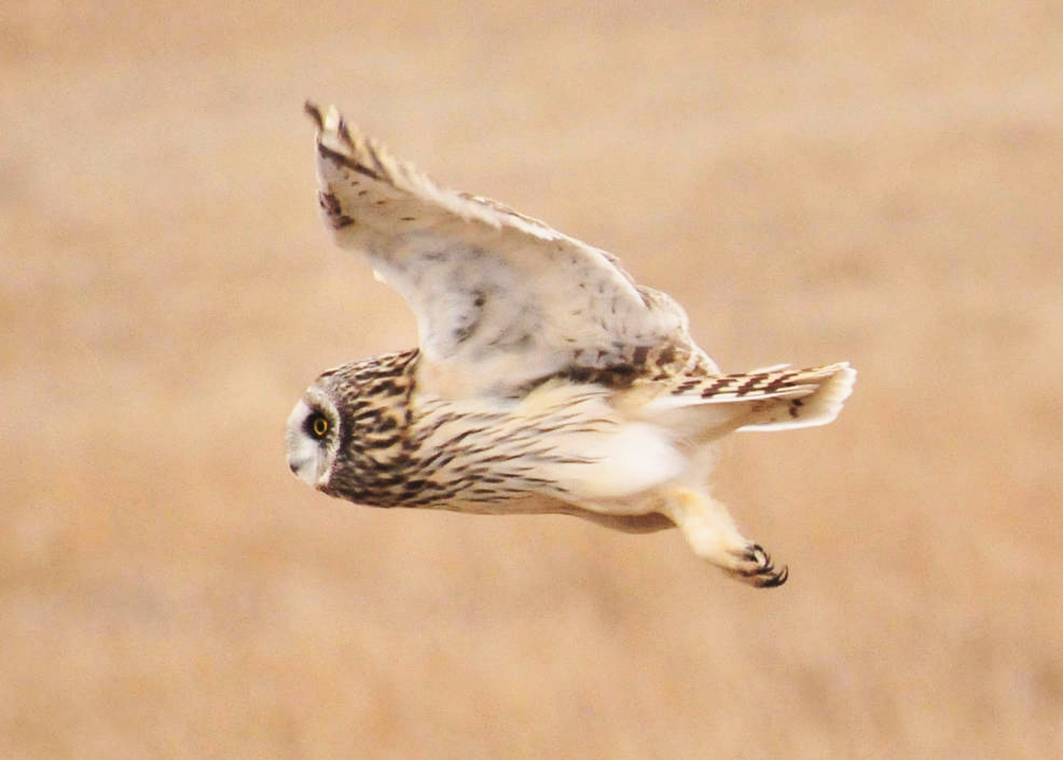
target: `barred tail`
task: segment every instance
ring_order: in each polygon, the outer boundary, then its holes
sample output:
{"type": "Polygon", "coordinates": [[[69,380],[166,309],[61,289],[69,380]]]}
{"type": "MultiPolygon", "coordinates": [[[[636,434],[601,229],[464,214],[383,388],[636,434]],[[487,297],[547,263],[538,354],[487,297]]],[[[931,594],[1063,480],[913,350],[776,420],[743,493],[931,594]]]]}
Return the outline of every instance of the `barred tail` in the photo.
{"type": "Polygon", "coordinates": [[[843,362],[818,368],[797,371],[793,379],[801,388],[802,392],[750,400],[750,414],[737,429],[745,431],[783,430],[829,424],[837,417],[852,391],[857,372],[847,363],[843,362]]]}
{"type": "Polygon", "coordinates": [[[712,425],[724,425],[732,430],[779,430],[828,424],[835,419],[853,388],[857,372],[846,361],[820,367],[796,369],[783,365],[742,373],[682,378],[670,392],[655,399],[649,405],[650,411],[667,413],[679,409],[703,409],[698,415],[702,420],[710,418],[712,425]],[[706,417],[707,407],[715,408],[716,416],[706,417]]]}

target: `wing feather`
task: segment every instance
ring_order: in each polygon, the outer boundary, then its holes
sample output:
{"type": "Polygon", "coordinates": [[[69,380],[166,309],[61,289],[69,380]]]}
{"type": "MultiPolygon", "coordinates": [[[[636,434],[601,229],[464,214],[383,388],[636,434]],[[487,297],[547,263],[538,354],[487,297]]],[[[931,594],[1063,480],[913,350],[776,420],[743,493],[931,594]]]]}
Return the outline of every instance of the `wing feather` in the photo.
{"type": "Polygon", "coordinates": [[[637,285],[610,254],[561,233],[490,199],[444,189],[413,167],[392,157],[383,146],[346,123],[334,106],[324,114],[309,102],[306,110],[318,125],[317,147],[320,204],[324,218],[339,245],[366,255],[376,273],[407,299],[416,313],[427,378],[452,392],[509,391],[571,367],[604,369],[630,362],[633,353],[647,355],[647,347],[672,345],[681,351],[697,351],[688,337],[686,314],[669,296],[637,285]]]}

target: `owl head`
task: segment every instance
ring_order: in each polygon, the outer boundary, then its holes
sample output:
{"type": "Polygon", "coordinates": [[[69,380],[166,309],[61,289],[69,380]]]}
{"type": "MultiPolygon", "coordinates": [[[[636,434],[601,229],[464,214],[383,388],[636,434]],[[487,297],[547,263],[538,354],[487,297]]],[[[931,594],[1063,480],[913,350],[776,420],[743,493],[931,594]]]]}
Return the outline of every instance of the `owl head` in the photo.
{"type": "Polygon", "coordinates": [[[320,487],[327,485],[329,475],[336,458],[340,440],[341,421],[340,412],[331,396],[327,383],[321,382],[327,378],[328,372],[311,385],[294,407],[287,420],[286,444],[288,464],[293,474],[311,486],[320,487]]]}
{"type": "Polygon", "coordinates": [[[403,450],[403,437],[408,421],[408,397],[413,385],[412,364],[417,352],[413,350],[349,364],[326,371],[309,386],[288,417],[286,436],[287,459],[292,472],[303,481],[321,491],[355,501],[367,500],[385,471],[403,450]]]}

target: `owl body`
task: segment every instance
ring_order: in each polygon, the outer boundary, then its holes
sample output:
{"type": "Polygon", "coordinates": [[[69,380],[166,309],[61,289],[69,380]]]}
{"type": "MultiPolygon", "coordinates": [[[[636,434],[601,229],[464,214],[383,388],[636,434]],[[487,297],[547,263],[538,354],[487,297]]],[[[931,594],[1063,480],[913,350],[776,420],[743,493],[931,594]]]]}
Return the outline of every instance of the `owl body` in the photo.
{"type": "Polygon", "coordinates": [[[688,467],[685,442],[670,429],[627,414],[606,386],[576,384],[560,378],[546,380],[519,397],[488,396],[454,399],[416,390],[417,351],[346,365],[324,374],[294,411],[289,436],[290,452],[303,444],[306,454],[289,458],[294,472],[325,493],[370,506],[435,508],[483,513],[599,511],[605,513],[644,514],[652,511],[647,501],[653,487],[680,474],[688,467]],[[327,418],[326,457],[319,457],[311,419],[315,413],[327,418]]]}
{"type": "Polygon", "coordinates": [[[665,294],[637,285],[611,256],[492,201],[443,189],[363,136],[352,132],[333,108],[326,117],[308,105],[319,128],[317,147],[322,215],[340,244],[366,254],[379,277],[397,288],[416,309],[420,347],[350,364],[322,373],[288,416],[288,465],[297,476],[324,493],[369,506],[429,508],[488,514],[569,513],[618,529],[639,532],[678,526],[696,554],[754,586],[776,586],[787,580],[787,568],[777,570],[763,548],[740,535],[726,508],[708,494],[708,479],[719,439],[736,430],[772,430],[822,425],[836,418],[856,376],[846,362],[798,371],[784,366],[747,373],[723,374],[690,337],[684,310],[665,294]]]}

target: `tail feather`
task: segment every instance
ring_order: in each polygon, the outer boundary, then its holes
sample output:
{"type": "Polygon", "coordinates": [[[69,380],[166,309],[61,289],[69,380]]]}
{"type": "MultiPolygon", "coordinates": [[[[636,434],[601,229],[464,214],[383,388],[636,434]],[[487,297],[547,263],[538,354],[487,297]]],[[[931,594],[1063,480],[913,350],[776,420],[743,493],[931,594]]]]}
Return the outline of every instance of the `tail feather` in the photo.
{"type": "Polygon", "coordinates": [[[846,400],[851,394],[856,377],[856,370],[846,363],[840,363],[812,371],[818,374],[822,373],[822,379],[805,384],[800,395],[766,398],[752,402],[750,414],[738,429],[744,431],[782,430],[829,424],[838,416],[846,400]]]}
{"type": "Polygon", "coordinates": [[[816,368],[794,369],[781,365],[746,373],[687,378],[681,382],[667,395],[654,400],[651,405],[654,410],[663,412],[682,408],[715,406],[737,431],[780,430],[828,424],[836,418],[853,388],[857,372],[846,361],[816,368]]]}

